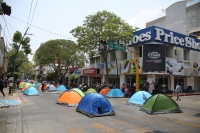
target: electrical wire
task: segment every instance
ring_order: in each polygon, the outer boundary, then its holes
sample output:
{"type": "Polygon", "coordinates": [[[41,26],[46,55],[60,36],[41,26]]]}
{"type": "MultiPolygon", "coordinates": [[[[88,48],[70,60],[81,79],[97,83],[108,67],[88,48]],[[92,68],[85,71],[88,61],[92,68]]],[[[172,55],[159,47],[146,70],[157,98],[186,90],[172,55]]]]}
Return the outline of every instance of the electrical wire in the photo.
{"type": "Polygon", "coordinates": [[[5,27],[6,27],[9,34],[10,39],[12,40],[12,38],[10,34],[9,30],[7,26],[6,20],[5,19],[3,14],[2,16],[3,18],[5,23],[5,27]]]}
{"type": "Polygon", "coordinates": [[[16,31],[18,30],[16,29],[11,25],[8,23],[9,22],[5,20],[8,25],[10,25],[10,27],[14,29],[16,31]]]}
{"type": "MultiPolygon", "coordinates": [[[[52,32],[49,31],[36,26],[31,24],[30,26],[32,26],[36,28],[44,31],[55,35],[61,36],[66,38],[73,39],[71,37],[67,37],[63,35],[62,35],[52,32]]],[[[26,23],[26,22],[17,18],[13,16],[9,16],[24,23],[26,23]]]]}
{"type": "Polygon", "coordinates": [[[10,44],[8,40],[6,35],[5,34],[5,29],[4,31],[2,27],[2,30],[6,39],[9,44],[10,44]]]}
{"type": "Polygon", "coordinates": [[[29,20],[32,8],[33,0],[32,0],[31,5],[31,7],[29,13],[27,24],[27,25],[26,29],[28,26],[29,20]]]}
{"type": "Polygon", "coordinates": [[[37,6],[38,0],[37,1],[35,5],[35,6],[32,17],[30,24],[30,28],[28,32],[29,34],[30,31],[32,22],[36,8],[37,6]]]}

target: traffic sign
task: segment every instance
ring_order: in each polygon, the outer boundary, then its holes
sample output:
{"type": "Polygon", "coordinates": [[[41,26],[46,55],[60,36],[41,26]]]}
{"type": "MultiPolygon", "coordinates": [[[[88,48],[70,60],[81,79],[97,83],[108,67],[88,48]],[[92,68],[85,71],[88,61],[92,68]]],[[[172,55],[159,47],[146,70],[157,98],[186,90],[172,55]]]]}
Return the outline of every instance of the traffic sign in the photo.
{"type": "Polygon", "coordinates": [[[116,50],[120,50],[124,52],[126,52],[126,46],[123,46],[115,43],[109,42],[107,42],[108,47],[116,50]]]}

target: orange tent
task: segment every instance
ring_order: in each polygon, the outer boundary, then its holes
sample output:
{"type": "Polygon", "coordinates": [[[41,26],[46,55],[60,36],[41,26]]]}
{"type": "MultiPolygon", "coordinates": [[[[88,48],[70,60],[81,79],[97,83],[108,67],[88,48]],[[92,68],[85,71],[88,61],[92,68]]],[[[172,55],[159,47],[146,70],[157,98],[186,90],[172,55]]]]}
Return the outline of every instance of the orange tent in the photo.
{"type": "Polygon", "coordinates": [[[50,84],[47,84],[44,86],[44,90],[46,90],[49,85],[50,84]]]}
{"type": "Polygon", "coordinates": [[[40,89],[41,91],[42,85],[41,83],[37,88],[38,89],[40,89]]]}
{"type": "Polygon", "coordinates": [[[60,96],[57,101],[57,103],[62,104],[67,104],[69,106],[77,106],[82,98],[76,91],[66,91],[64,92],[60,95],[60,96]]]}
{"type": "Polygon", "coordinates": [[[110,88],[103,88],[100,92],[100,94],[104,95],[108,95],[107,94],[110,90],[110,88]]]}
{"type": "Polygon", "coordinates": [[[27,83],[25,82],[20,82],[19,85],[20,86],[23,84],[27,83]]]}
{"type": "Polygon", "coordinates": [[[23,93],[28,87],[31,87],[29,85],[25,85],[22,89],[23,93]]]}

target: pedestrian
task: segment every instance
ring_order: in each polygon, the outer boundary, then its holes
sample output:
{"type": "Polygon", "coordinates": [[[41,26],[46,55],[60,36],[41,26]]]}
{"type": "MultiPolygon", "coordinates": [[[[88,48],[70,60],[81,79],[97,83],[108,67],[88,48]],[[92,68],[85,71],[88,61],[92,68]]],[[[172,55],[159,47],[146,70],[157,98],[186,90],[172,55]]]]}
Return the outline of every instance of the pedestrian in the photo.
{"type": "Polygon", "coordinates": [[[44,92],[44,85],[45,87],[44,82],[41,82],[42,85],[41,90],[42,88],[42,92],[44,92]]]}
{"type": "Polygon", "coordinates": [[[8,82],[7,78],[5,81],[5,88],[7,88],[8,82]]]}
{"type": "Polygon", "coordinates": [[[183,92],[182,91],[181,87],[177,82],[175,91],[176,93],[177,99],[175,100],[181,100],[179,94],[181,93],[179,92],[183,92]]]}
{"type": "Polygon", "coordinates": [[[3,91],[4,86],[4,82],[1,78],[0,80],[0,90],[3,95],[4,98],[5,96],[5,95],[3,91]]]}
{"type": "Polygon", "coordinates": [[[121,90],[124,94],[125,92],[125,87],[124,83],[121,87],[121,90]]]}

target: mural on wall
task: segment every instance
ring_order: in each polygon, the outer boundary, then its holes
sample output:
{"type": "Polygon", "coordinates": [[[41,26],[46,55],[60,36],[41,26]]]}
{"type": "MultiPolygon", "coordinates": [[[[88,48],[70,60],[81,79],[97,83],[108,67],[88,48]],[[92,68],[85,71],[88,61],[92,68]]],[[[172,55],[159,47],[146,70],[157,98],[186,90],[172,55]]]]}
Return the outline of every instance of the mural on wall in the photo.
{"type": "MultiPolygon", "coordinates": [[[[116,63],[115,61],[111,61],[113,62],[108,62],[108,70],[109,74],[115,74],[116,75],[117,74],[117,70],[116,63]]],[[[106,73],[106,67],[105,63],[101,63],[100,66],[100,74],[105,75],[106,73]]]]}
{"type": "MultiPolygon", "coordinates": [[[[136,72],[136,58],[134,59],[120,61],[120,65],[119,70],[120,70],[120,74],[135,74],[136,72]]],[[[142,72],[141,59],[140,57],[139,64],[139,73],[141,73],[142,72]]]]}
{"type": "Polygon", "coordinates": [[[200,76],[200,63],[194,62],[193,61],[192,66],[191,75],[189,76],[200,76]]]}
{"type": "Polygon", "coordinates": [[[178,61],[174,59],[170,58],[166,58],[166,68],[165,73],[176,75],[184,75],[184,62],[182,61],[178,61]]]}

